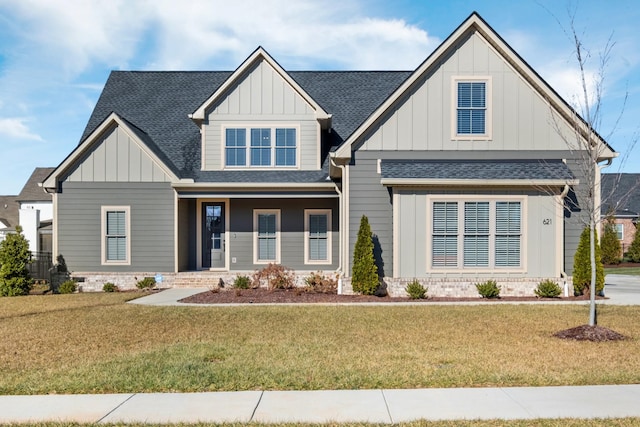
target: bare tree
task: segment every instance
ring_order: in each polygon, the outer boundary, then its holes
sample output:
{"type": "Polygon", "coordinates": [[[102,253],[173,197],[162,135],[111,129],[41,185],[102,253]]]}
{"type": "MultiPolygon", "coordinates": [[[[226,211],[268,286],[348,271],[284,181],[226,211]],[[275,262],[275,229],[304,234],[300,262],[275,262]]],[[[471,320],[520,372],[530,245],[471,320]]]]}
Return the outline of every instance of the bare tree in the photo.
{"type": "MultiPolygon", "coordinates": [[[[590,260],[591,274],[589,326],[595,326],[597,322],[595,298],[596,294],[596,258],[595,247],[596,231],[601,221],[601,209],[613,192],[601,196],[600,185],[600,162],[608,160],[607,166],[611,163],[613,150],[598,131],[602,124],[602,106],[606,68],[615,44],[610,36],[597,58],[598,65],[592,79],[587,78],[589,62],[593,59],[590,50],[585,47],[575,27],[575,14],[571,15],[569,31],[564,30],[573,45],[581,93],[574,99],[575,105],[570,114],[571,131],[568,133],[557,114],[552,111],[552,118],[556,131],[576,158],[581,184],[574,188],[576,206],[587,213],[577,216],[584,226],[590,228],[590,260]]],[[[621,169],[638,139],[634,136],[620,162],[621,169]]],[[[614,133],[618,126],[629,94],[626,94],[620,112],[608,137],[614,133]]]]}

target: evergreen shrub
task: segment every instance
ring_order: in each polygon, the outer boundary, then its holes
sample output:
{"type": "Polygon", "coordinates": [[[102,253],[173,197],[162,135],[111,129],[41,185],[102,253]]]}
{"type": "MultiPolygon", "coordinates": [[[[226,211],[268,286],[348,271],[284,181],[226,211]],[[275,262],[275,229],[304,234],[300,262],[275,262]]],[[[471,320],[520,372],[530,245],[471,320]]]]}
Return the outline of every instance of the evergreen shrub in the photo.
{"type": "Polygon", "coordinates": [[[405,289],[410,299],[425,299],[428,288],[422,285],[418,280],[415,279],[407,285],[405,289]]]}
{"type": "Polygon", "coordinates": [[[351,283],[354,292],[366,295],[374,295],[379,284],[379,280],[377,268],[373,252],[374,248],[371,229],[367,217],[362,215],[353,257],[353,267],[351,283]]]}
{"type": "Polygon", "coordinates": [[[500,290],[495,280],[488,280],[488,281],[481,283],[475,285],[478,292],[482,298],[492,299],[493,298],[499,298],[500,290]]]}
{"type": "Polygon", "coordinates": [[[547,279],[539,283],[537,287],[534,291],[537,296],[543,298],[554,298],[559,296],[562,292],[560,286],[555,282],[551,280],[547,279]]]}
{"type": "Polygon", "coordinates": [[[0,296],[10,296],[27,295],[32,287],[32,281],[27,266],[31,258],[31,254],[28,242],[22,233],[22,227],[16,226],[16,234],[8,234],[0,244],[0,296]]]}
{"type": "MultiPolygon", "coordinates": [[[[582,295],[591,285],[590,241],[590,228],[586,227],[581,234],[579,244],[574,257],[573,281],[574,291],[574,295],[582,295]]],[[[596,293],[600,293],[604,288],[604,268],[602,263],[600,246],[598,240],[597,232],[594,231],[595,235],[595,250],[596,272],[596,293]]]]}

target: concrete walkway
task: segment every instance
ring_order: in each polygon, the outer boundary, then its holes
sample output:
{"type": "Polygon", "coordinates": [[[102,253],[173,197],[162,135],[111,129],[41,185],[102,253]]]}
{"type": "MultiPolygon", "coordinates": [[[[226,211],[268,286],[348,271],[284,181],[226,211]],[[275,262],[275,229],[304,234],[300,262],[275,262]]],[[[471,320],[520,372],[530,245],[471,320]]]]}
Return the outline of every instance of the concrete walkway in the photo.
{"type": "Polygon", "coordinates": [[[264,423],[307,422],[311,423],[352,422],[395,423],[416,420],[573,418],[605,418],[640,417],[640,385],[616,385],[612,386],[436,389],[396,390],[281,391],[260,391],[193,393],[81,395],[0,396],[0,423],[37,422],[49,421],[95,423],[130,423],[259,422],[264,423]]]}

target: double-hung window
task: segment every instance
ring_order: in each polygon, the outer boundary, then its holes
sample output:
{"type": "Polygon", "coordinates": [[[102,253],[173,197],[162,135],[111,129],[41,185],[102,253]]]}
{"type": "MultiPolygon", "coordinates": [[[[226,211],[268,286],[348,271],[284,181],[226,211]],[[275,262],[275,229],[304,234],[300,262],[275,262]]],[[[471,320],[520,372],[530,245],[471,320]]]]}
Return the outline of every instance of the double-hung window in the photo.
{"type": "Polygon", "coordinates": [[[240,128],[230,128],[225,131],[226,145],[225,151],[226,155],[226,166],[246,166],[246,129],[240,128]]]}
{"type": "Polygon", "coordinates": [[[102,264],[130,264],[130,208],[127,206],[104,206],[102,209],[102,217],[101,221],[102,225],[102,264]]]}
{"type": "Polygon", "coordinates": [[[305,210],[305,264],[331,264],[331,210],[327,209],[321,210],[305,210]]]}
{"type": "Polygon", "coordinates": [[[489,139],[491,131],[490,89],[491,87],[489,78],[476,78],[470,79],[454,78],[453,93],[454,91],[453,132],[454,139],[489,139]]]}
{"type": "Polygon", "coordinates": [[[522,200],[494,200],[436,200],[430,203],[431,214],[430,239],[430,264],[433,269],[460,270],[483,269],[489,268],[498,269],[519,269],[522,265],[522,200]]]}
{"type": "Polygon", "coordinates": [[[623,240],[624,238],[624,224],[620,223],[617,223],[613,226],[615,226],[615,229],[618,241],[619,240],[623,240]]]}
{"type": "Polygon", "coordinates": [[[258,264],[265,263],[280,263],[280,210],[254,210],[254,263],[258,264]]]}
{"type": "Polygon", "coordinates": [[[260,168],[279,167],[294,168],[298,166],[298,132],[296,127],[265,127],[241,127],[225,128],[224,135],[225,140],[224,145],[225,167],[247,167],[260,168]]]}

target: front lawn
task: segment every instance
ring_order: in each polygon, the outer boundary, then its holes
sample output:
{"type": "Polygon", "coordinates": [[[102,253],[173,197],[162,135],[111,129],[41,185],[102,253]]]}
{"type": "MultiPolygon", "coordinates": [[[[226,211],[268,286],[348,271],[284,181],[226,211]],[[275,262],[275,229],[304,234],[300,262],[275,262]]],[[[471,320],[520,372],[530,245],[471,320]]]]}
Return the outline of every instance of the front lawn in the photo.
{"type": "Polygon", "coordinates": [[[608,267],[604,269],[605,275],[609,274],[632,275],[636,276],[640,276],[640,267],[612,267],[610,268],[608,267]]]}
{"type": "Polygon", "coordinates": [[[566,341],[551,337],[552,333],[588,322],[588,305],[377,306],[181,307],[153,307],[125,304],[131,293],[85,294],[0,298],[0,394],[85,393],[249,390],[334,389],[570,385],[640,383],[640,306],[599,306],[599,323],[631,338],[625,341],[599,343],[566,341]]]}

